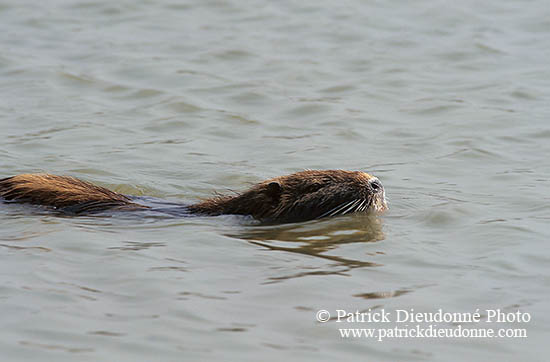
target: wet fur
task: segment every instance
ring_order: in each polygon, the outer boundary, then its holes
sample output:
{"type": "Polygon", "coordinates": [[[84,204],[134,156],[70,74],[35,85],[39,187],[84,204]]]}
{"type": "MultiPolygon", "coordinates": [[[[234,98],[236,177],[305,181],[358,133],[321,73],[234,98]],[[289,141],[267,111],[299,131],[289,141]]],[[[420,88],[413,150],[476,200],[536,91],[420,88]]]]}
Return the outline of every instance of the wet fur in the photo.
{"type": "MultiPolygon", "coordinates": [[[[218,196],[186,207],[191,213],[209,215],[233,214],[250,215],[259,220],[271,222],[290,222],[301,221],[356,212],[365,212],[371,210],[383,211],[386,207],[383,188],[376,178],[364,172],[338,170],[316,171],[310,170],[279,177],[256,184],[248,190],[235,196],[218,196]]],[[[0,180],[0,197],[12,202],[22,202],[53,207],[63,211],[77,214],[81,213],[102,211],[115,208],[128,210],[148,208],[133,202],[126,196],[72,177],[43,174],[24,174],[0,180]]]]}
{"type": "Polygon", "coordinates": [[[336,170],[319,171],[309,170],[271,179],[258,184],[241,194],[233,197],[229,196],[224,196],[207,200],[188,207],[193,212],[212,215],[229,214],[237,214],[250,215],[259,220],[279,222],[288,222],[308,220],[329,216],[324,214],[357,199],[371,199],[375,193],[370,189],[370,181],[375,178],[368,174],[363,172],[336,170]]]}
{"type": "Polygon", "coordinates": [[[73,177],[44,174],[22,174],[0,180],[0,197],[9,201],[27,203],[48,206],[70,213],[77,213],[100,211],[113,208],[126,209],[132,209],[145,208],[143,206],[133,203],[129,198],[123,195],[78,179],[73,177]]]}

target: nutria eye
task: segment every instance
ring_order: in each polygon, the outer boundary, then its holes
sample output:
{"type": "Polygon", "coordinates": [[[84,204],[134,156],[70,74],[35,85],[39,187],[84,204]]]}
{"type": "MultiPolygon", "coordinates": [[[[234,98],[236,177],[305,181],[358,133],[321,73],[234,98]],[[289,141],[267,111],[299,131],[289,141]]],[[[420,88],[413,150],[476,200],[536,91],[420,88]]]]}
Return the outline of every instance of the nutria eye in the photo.
{"type": "Polygon", "coordinates": [[[371,186],[374,191],[377,191],[381,189],[382,187],[381,183],[377,180],[373,180],[371,183],[371,186]]]}

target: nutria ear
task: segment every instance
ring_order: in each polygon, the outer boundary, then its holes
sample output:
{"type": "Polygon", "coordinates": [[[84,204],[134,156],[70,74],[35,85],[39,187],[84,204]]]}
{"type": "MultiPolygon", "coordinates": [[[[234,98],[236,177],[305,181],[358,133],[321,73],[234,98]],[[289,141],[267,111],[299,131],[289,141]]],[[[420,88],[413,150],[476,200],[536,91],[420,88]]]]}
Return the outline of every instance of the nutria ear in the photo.
{"type": "Polygon", "coordinates": [[[270,182],[267,186],[267,190],[266,190],[268,195],[273,198],[276,199],[278,198],[281,192],[282,188],[279,182],[273,181],[274,182],[270,182]]]}

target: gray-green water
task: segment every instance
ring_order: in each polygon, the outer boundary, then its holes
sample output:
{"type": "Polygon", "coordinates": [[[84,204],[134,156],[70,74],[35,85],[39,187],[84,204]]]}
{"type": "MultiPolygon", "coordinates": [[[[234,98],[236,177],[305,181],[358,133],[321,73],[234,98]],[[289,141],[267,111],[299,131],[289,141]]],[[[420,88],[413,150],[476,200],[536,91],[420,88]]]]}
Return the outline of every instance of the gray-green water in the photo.
{"type": "MultiPolygon", "coordinates": [[[[361,169],[377,175],[385,185],[391,211],[377,219],[352,216],[301,224],[258,226],[233,216],[209,218],[61,217],[29,207],[0,205],[0,352],[3,360],[97,361],[186,360],[275,361],[370,360],[377,361],[548,360],[549,329],[550,111],[550,7],[546,1],[202,1],[5,1],[0,4],[0,177],[40,171],[80,177],[125,193],[188,201],[210,196],[213,191],[242,190],[255,181],[304,169],[361,169]],[[528,338],[392,338],[381,342],[367,338],[340,338],[338,328],[388,327],[380,324],[318,323],[317,310],[369,310],[412,309],[423,312],[471,312],[497,309],[530,313],[530,323],[492,324],[488,327],[526,328],[528,338]]],[[[457,326],[439,322],[440,329],[457,326]]]]}

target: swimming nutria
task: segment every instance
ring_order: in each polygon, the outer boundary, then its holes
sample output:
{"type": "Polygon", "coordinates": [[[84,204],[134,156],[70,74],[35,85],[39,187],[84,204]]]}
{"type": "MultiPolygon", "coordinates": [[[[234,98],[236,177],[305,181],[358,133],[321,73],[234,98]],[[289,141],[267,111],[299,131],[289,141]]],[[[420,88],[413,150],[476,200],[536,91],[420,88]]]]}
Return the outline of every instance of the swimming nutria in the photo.
{"type": "MultiPolygon", "coordinates": [[[[317,171],[308,170],[260,182],[243,193],[233,196],[217,196],[192,205],[176,205],[187,214],[219,215],[227,214],[250,215],[259,221],[276,222],[297,222],[357,212],[382,211],[387,209],[384,188],[377,178],[366,173],[358,171],[330,170],[317,171]]],[[[91,213],[109,210],[133,210],[156,209],[139,203],[139,197],[126,196],[72,177],[43,174],[22,174],[0,180],[0,197],[10,202],[22,202],[52,207],[63,212],[75,214],[91,213]]]]}

